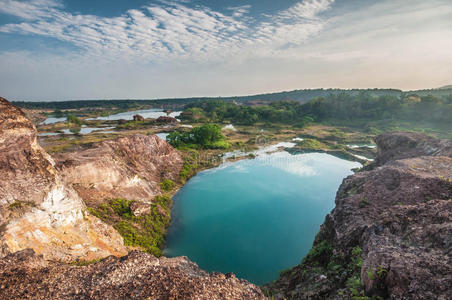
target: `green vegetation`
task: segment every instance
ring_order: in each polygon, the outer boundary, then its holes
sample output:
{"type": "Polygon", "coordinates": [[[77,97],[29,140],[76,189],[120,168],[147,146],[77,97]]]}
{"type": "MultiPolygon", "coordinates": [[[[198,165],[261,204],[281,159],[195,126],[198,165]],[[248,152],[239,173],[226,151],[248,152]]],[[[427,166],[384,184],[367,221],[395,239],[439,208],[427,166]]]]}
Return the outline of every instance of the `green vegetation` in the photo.
{"type": "Polygon", "coordinates": [[[71,124],[80,126],[82,125],[82,121],[77,117],[73,115],[68,115],[67,118],[67,122],[71,124]]]}
{"type": "Polygon", "coordinates": [[[315,139],[307,138],[302,141],[298,141],[297,144],[298,147],[297,148],[301,149],[310,150],[314,150],[325,149],[330,148],[323,143],[315,139]]]}
{"type": "Polygon", "coordinates": [[[17,200],[18,201],[16,201],[12,203],[8,206],[9,210],[13,211],[22,209],[28,207],[33,207],[37,206],[32,202],[29,202],[17,200]]]}
{"type": "MultiPolygon", "coordinates": [[[[328,124],[358,127],[362,128],[373,134],[378,134],[380,130],[414,128],[416,124],[422,124],[421,128],[425,129],[428,123],[432,128],[439,128],[444,131],[450,129],[450,120],[452,116],[452,95],[437,97],[429,95],[418,96],[405,94],[393,95],[377,95],[370,93],[338,93],[316,98],[304,104],[294,101],[280,101],[258,106],[246,106],[224,101],[204,101],[187,104],[184,113],[181,118],[188,121],[199,122],[231,123],[246,125],[252,125],[257,123],[272,124],[284,124],[296,127],[304,127],[315,122],[328,124]]],[[[332,132],[332,137],[336,139],[344,138],[342,132],[332,132]]]]}
{"type": "Polygon", "coordinates": [[[333,252],[333,247],[325,240],[320,242],[313,246],[305,258],[304,258],[302,263],[311,263],[316,265],[318,264],[322,266],[324,266],[328,263],[333,252]]]}
{"type": "Polygon", "coordinates": [[[168,192],[174,189],[174,188],[176,184],[172,180],[168,179],[164,179],[160,184],[160,186],[162,190],[168,192]]]}
{"type": "Polygon", "coordinates": [[[180,149],[227,149],[231,146],[225,141],[225,137],[222,135],[220,126],[216,124],[205,124],[199,127],[195,127],[187,132],[183,132],[175,131],[167,136],[167,141],[174,147],[180,149]]]}
{"type": "Polygon", "coordinates": [[[172,203],[170,197],[166,196],[156,196],[153,200],[148,214],[137,216],[134,215],[131,208],[133,201],[122,199],[113,199],[106,203],[102,204],[96,208],[91,207],[87,209],[95,216],[112,225],[120,233],[124,240],[125,246],[131,246],[138,247],[158,257],[162,255],[162,250],[164,246],[164,238],[166,233],[166,229],[170,224],[170,208],[172,203]]]}
{"type": "Polygon", "coordinates": [[[80,133],[81,129],[81,127],[73,127],[69,129],[70,132],[76,135],[80,133]]]}
{"type": "Polygon", "coordinates": [[[190,150],[184,158],[184,163],[180,172],[180,177],[182,181],[184,181],[188,179],[192,176],[194,175],[195,171],[198,167],[199,153],[195,150],[190,150]]]}

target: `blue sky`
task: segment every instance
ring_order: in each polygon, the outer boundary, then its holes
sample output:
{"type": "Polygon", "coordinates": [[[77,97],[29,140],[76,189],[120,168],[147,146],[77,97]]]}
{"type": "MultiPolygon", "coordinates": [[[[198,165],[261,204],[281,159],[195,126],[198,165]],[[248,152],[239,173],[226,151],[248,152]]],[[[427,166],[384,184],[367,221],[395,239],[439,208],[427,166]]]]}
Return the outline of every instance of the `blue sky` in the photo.
{"type": "Polygon", "coordinates": [[[43,100],[149,98],[241,95],[304,88],[332,87],[349,88],[388,87],[406,89],[429,88],[452,84],[452,0],[257,0],[253,1],[221,0],[131,0],[125,1],[103,0],[0,0],[0,95],[13,100],[43,100]]]}

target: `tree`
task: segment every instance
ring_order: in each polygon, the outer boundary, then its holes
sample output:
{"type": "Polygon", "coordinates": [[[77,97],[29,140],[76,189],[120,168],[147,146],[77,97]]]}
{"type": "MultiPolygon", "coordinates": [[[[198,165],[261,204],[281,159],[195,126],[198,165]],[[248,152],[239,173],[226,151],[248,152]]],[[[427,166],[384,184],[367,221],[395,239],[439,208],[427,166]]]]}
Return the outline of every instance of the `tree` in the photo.
{"type": "Polygon", "coordinates": [[[79,125],[79,127],[82,123],[82,121],[77,117],[73,115],[69,115],[68,117],[67,115],[67,122],[72,124],[79,125]]]}

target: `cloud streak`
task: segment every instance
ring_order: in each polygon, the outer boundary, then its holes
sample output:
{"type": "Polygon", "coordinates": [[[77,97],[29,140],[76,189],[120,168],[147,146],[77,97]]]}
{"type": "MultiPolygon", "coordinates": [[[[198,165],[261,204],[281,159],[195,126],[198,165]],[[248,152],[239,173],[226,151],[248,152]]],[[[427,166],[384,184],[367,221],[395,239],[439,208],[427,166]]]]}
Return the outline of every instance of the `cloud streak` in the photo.
{"type": "Polygon", "coordinates": [[[255,54],[268,55],[275,51],[280,51],[288,44],[297,45],[321,31],[326,21],[317,15],[329,9],[335,0],[304,0],[284,11],[272,16],[266,16],[267,20],[258,23],[248,15],[250,6],[230,7],[228,15],[202,6],[192,8],[180,3],[164,2],[159,6],[150,5],[137,9],[133,9],[118,17],[108,18],[91,15],[74,15],[65,11],[63,5],[56,0],[33,0],[26,2],[14,0],[0,0],[0,12],[21,18],[23,22],[16,24],[7,24],[0,27],[0,32],[51,37],[74,45],[84,50],[86,54],[112,57],[125,54],[130,57],[145,58],[152,60],[165,59],[186,58],[207,60],[222,59],[226,56],[251,51],[255,54]]]}

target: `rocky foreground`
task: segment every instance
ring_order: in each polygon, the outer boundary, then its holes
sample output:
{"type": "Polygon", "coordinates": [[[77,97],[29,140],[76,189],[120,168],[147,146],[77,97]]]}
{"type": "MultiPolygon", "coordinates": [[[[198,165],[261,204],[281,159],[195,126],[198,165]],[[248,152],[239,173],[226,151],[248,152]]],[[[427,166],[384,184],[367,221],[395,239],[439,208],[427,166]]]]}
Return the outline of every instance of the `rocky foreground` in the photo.
{"type": "Polygon", "coordinates": [[[261,299],[265,299],[260,289],[244,280],[239,280],[232,274],[208,273],[199,269],[198,266],[184,257],[172,258],[158,258],[142,252],[134,251],[121,258],[111,256],[98,263],[83,267],[46,261],[40,256],[36,256],[32,250],[25,250],[8,256],[0,260],[0,299],[147,299],[261,299]]]}
{"type": "MultiPolygon", "coordinates": [[[[180,155],[166,143],[153,137],[137,136],[99,143],[91,149],[58,155],[56,163],[36,142],[36,130],[23,112],[0,97],[0,247],[0,299],[265,299],[259,288],[230,274],[208,273],[201,270],[186,258],[159,258],[135,250],[128,254],[122,238],[113,228],[89,213],[85,203],[118,196],[132,197],[147,205],[152,201],[152,197],[161,193],[158,183],[162,178],[175,178],[182,163],[180,155]],[[102,259],[86,266],[64,263],[78,259],[102,259]]],[[[310,252],[297,267],[284,271],[278,281],[262,287],[267,294],[275,299],[448,299],[452,293],[452,142],[438,140],[416,133],[391,133],[377,137],[378,155],[373,165],[343,180],[336,197],[336,207],[326,218],[310,252]]]]}
{"type": "Polygon", "coordinates": [[[90,213],[86,205],[116,197],[134,200],[148,211],[155,195],[161,195],[159,183],[163,178],[174,179],[178,175],[183,162],[179,153],[168,144],[154,136],[137,135],[96,144],[90,149],[58,155],[57,162],[38,145],[36,129],[23,112],[9,103],[6,99],[0,97],[0,299],[264,299],[263,295],[259,288],[230,274],[208,273],[201,270],[186,258],[160,259],[146,253],[135,251],[128,254],[121,235],[112,227],[90,213]],[[83,267],[74,265],[73,261],[101,260],[83,267]]]}
{"type": "Polygon", "coordinates": [[[380,135],[377,139],[378,156],[374,164],[365,171],[350,176],[344,180],[336,195],[336,207],[326,218],[310,252],[299,265],[287,271],[275,282],[264,287],[267,293],[277,299],[354,299],[450,299],[452,292],[452,141],[439,140],[415,133],[393,133],[380,135]]]}

